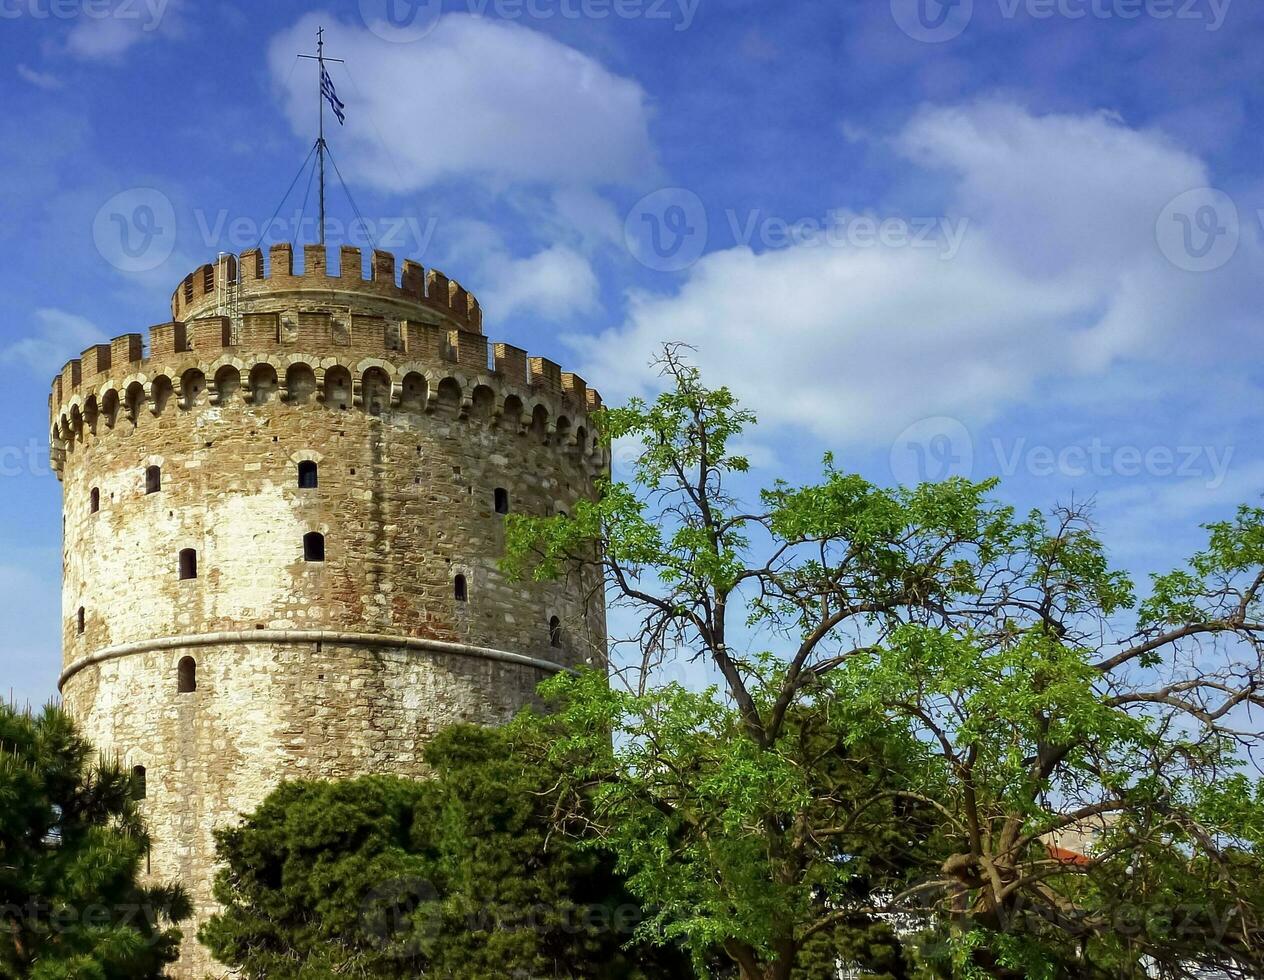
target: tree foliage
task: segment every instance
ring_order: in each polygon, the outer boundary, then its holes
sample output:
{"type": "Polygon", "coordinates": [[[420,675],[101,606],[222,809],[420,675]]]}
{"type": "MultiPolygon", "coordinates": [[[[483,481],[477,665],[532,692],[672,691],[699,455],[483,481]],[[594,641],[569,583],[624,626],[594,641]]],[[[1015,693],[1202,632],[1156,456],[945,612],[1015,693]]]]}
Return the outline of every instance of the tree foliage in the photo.
{"type": "Polygon", "coordinates": [[[641,939],[681,942],[693,952],[698,975],[729,975],[714,960],[740,936],[752,942],[802,922],[794,962],[796,980],[836,978],[840,958],[866,977],[911,977],[915,959],[903,950],[890,925],[870,911],[869,895],[903,889],[919,865],[915,848],[946,855],[931,807],[921,799],[887,792],[899,772],[910,778],[916,757],[894,739],[847,743],[841,715],[818,704],[795,706],[774,752],[750,740],[739,715],[709,691],[689,691],[679,685],[654,686],[639,694],[610,685],[601,672],[590,671],[550,681],[543,689],[559,709],[548,716],[522,715],[508,730],[519,752],[550,760],[569,795],[559,800],[579,839],[614,854],[632,892],[644,897],[655,913],[641,924],[641,939]],[[781,881],[768,875],[770,842],[796,851],[801,876],[781,881]],[[776,831],[766,825],[771,813],[795,816],[776,831]],[[836,900],[827,911],[821,899],[827,894],[836,900]]]}
{"type": "Polygon", "coordinates": [[[255,978],[311,978],[332,976],[482,978],[492,976],[607,978],[613,980],[678,976],[683,959],[673,951],[654,948],[624,951],[642,914],[604,860],[555,832],[551,819],[555,798],[548,774],[511,753],[503,733],[460,725],[441,733],[426,749],[426,761],[435,776],[422,782],[381,775],[331,782],[282,783],[241,825],[217,833],[218,852],[223,866],[216,880],[216,897],[225,907],[203,929],[200,937],[218,959],[255,978]]]}
{"type": "Polygon", "coordinates": [[[1183,568],[1153,577],[1143,601],[1127,575],[1111,566],[1086,509],[1074,506],[1020,516],[996,499],[994,480],[884,488],[826,462],[819,480],[802,486],[777,481],[749,505],[736,492],[749,467],[732,445],[752,419],[725,389],[708,389],[675,347],[663,356],[664,394],[603,413],[601,436],[640,448],[631,482],[611,482],[567,516],[509,518],[505,567],[513,575],[550,580],[596,563],[611,584],[613,603],[637,613],[635,633],[614,647],[622,685],[595,675],[557,678],[546,689],[560,709],[556,717],[522,721],[518,738],[546,754],[640,899],[659,912],[643,933],[682,942],[700,957],[719,945],[748,980],[787,979],[830,934],[839,950],[881,924],[898,927],[908,957],[894,966],[962,977],[1196,976],[1205,968],[1245,977],[1264,969],[1263,792],[1248,759],[1261,738],[1248,713],[1262,704],[1264,510],[1248,507],[1209,529],[1208,545],[1183,568]],[[722,681],[709,692],[654,681],[673,657],[707,664],[722,681]]]}
{"type": "Polygon", "coordinates": [[[181,934],[174,924],[190,915],[189,901],[178,887],[148,887],[138,883],[149,844],[135,803],[132,778],[115,764],[95,761],[95,750],[78,734],[70,718],[60,709],[49,707],[36,716],[0,704],[0,977],[36,980],[129,980],[162,977],[165,965],[176,959],[181,934]]]}

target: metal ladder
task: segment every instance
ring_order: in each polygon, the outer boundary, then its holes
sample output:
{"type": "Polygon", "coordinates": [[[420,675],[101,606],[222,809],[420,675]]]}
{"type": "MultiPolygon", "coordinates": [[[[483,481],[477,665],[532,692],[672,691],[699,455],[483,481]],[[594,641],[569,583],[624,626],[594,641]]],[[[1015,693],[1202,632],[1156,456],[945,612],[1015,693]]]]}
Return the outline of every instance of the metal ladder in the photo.
{"type": "Polygon", "coordinates": [[[237,343],[240,333],[240,267],[239,258],[234,253],[220,252],[217,259],[216,292],[216,315],[229,317],[232,342],[237,343]],[[225,274],[227,264],[225,260],[231,255],[233,274],[231,278],[225,274]]]}

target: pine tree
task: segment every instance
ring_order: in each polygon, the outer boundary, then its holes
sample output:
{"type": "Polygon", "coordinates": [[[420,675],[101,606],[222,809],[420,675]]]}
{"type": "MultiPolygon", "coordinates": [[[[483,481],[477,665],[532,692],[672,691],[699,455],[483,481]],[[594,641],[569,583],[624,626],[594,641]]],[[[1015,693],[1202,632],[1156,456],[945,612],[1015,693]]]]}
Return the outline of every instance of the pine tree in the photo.
{"type": "Polygon", "coordinates": [[[96,761],[95,752],[63,711],[50,706],[35,716],[0,704],[0,977],[36,980],[131,980],[162,977],[164,966],[177,958],[180,933],[174,924],[191,914],[188,899],[179,887],[149,887],[138,883],[149,842],[136,806],[132,778],[115,763],[96,761]]]}
{"type": "Polygon", "coordinates": [[[252,978],[310,978],[327,976],[480,978],[511,977],[634,980],[688,976],[687,962],[672,949],[625,948],[643,914],[604,859],[553,828],[550,776],[513,753],[503,732],[459,725],[436,736],[424,756],[434,776],[421,782],[392,776],[368,776],[352,780],[294,782],[281,785],[242,824],[216,834],[221,867],[215,895],[225,908],[202,929],[200,937],[218,958],[252,978]]]}

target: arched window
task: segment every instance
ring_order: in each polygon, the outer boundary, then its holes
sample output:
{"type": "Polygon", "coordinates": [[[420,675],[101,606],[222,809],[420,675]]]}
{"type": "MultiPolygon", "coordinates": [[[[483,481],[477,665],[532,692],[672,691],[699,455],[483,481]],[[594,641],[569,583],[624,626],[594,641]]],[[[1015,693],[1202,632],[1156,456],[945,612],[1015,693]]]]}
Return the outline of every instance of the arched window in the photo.
{"type": "Polygon", "coordinates": [[[314,489],[318,487],[318,466],[316,462],[312,461],[301,461],[298,465],[298,487],[301,489],[314,489]]]}
{"type": "Polygon", "coordinates": [[[362,400],[365,410],[371,415],[379,415],[390,406],[392,390],[391,380],[384,370],[375,367],[367,370],[361,380],[362,400]]]}
{"type": "Polygon", "coordinates": [[[161,491],[161,467],[156,465],[151,465],[146,469],[145,480],[145,490],[146,494],[152,494],[161,491]]]}
{"type": "Polygon", "coordinates": [[[85,630],[85,625],[86,615],[84,607],[79,607],[76,614],[77,632],[81,636],[85,630]]]}
{"type": "Polygon", "coordinates": [[[132,798],[138,800],[145,799],[147,795],[147,775],[145,766],[136,765],[132,770],[132,798]]]}
{"type": "Polygon", "coordinates": [[[304,560],[310,562],[323,562],[325,558],[325,540],[323,535],[317,532],[310,532],[305,534],[303,540],[304,560]]]}
{"type": "Polygon", "coordinates": [[[272,365],[265,363],[254,365],[249,373],[248,381],[251,391],[251,400],[253,404],[262,405],[270,401],[279,387],[276,370],[272,365]]]}
{"type": "Polygon", "coordinates": [[[454,597],[457,601],[464,602],[468,600],[468,590],[466,577],[462,574],[457,574],[454,579],[454,597]]]}
{"type": "Polygon", "coordinates": [[[187,656],[178,661],[178,693],[192,693],[197,691],[196,664],[194,658],[187,656]]]}
{"type": "Polygon", "coordinates": [[[90,513],[96,514],[100,508],[100,491],[98,487],[93,487],[90,492],[90,513]]]}
{"type": "Polygon", "coordinates": [[[309,365],[300,362],[290,365],[286,372],[286,387],[288,400],[297,404],[304,404],[311,400],[317,389],[317,383],[314,371],[309,365]]]}
{"type": "Polygon", "coordinates": [[[560,619],[556,616],[552,616],[549,621],[549,632],[550,646],[556,648],[560,648],[562,644],[562,631],[560,619]]]}
{"type": "Polygon", "coordinates": [[[509,511],[509,495],[507,489],[498,487],[494,492],[494,509],[497,514],[507,514],[509,511]]]}
{"type": "Polygon", "coordinates": [[[352,395],[352,381],[350,373],[345,367],[336,366],[326,370],[324,377],[324,399],[327,405],[345,410],[348,408],[352,395]]]}
{"type": "Polygon", "coordinates": [[[197,553],[195,549],[187,548],[179,551],[179,576],[181,580],[196,579],[198,574],[197,567],[197,553]]]}

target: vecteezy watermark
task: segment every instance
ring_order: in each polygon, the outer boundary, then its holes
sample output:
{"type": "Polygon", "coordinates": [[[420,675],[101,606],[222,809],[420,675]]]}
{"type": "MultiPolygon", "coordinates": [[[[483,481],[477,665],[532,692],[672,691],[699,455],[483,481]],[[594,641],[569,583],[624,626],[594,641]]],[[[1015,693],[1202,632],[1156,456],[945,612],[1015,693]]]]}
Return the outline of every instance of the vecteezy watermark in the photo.
{"type": "Polygon", "coordinates": [[[1114,445],[1095,437],[1083,443],[1054,446],[1020,437],[1010,440],[993,438],[979,448],[967,428],[957,419],[941,416],[921,420],[907,427],[894,441],[890,454],[890,470],[895,481],[906,485],[979,475],[998,475],[1007,478],[1022,474],[1036,478],[1142,478],[1198,480],[1208,490],[1218,489],[1225,482],[1236,450],[1234,446],[1190,445],[1114,445]]]}
{"type": "Polygon", "coordinates": [[[158,29],[171,0],[0,0],[0,19],[67,20],[84,19],[133,21],[138,22],[142,31],[151,32],[158,29]]]}
{"type": "Polygon", "coordinates": [[[1228,194],[1213,188],[1206,187],[1189,190],[1172,199],[1163,209],[1156,220],[1155,235],[1160,251],[1171,264],[1182,270],[1199,273],[1214,271],[1226,265],[1236,254],[1241,238],[1241,223],[1238,208],[1228,194]]]}
{"type": "Polygon", "coordinates": [[[145,272],[156,268],[169,258],[175,248],[177,225],[174,208],[169,198],[155,188],[143,187],[124,190],[114,195],[101,206],[94,219],[92,229],[93,238],[100,255],[123,272],[145,272]]]}
{"type": "Polygon", "coordinates": [[[416,41],[428,35],[437,25],[443,11],[443,0],[358,0],[362,22],[376,35],[391,42],[404,43],[416,41]]]}
{"type": "Polygon", "coordinates": [[[360,926],[363,934],[370,944],[390,957],[402,959],[414,958],[427,952],[441,931],[442,919],[438,893],[432,883],[422,878],[404,877],[385,881],[370,891],[362,902],[360,910],[360,926]]]}
{"type": "MultiPolygon", "coordinates": [[[[1024,16],[1034,21],[1065,20],[1135,21],[1142,20],[1201,22],[1207,32],[1218,31],[1224,24],[1233,0],[994,0],[998,14],[1002,19],[1011,20],[1024,16]]],[[[896,24],[904,34],[916,41],[934,44],[950,41],[960,36],[975,18],[977,0],[890,0],[891,14],[896,24]]],[[[978,0],[978,6],[982,7],[984,0],[978,0]]]]}
{"type": "Polygon", "coordinates": [[[82,929],[100,930],[106,927],[137,929],[143,940],[151,945],[165,940],[161,926],[164,921],[171,921],[170,908],[160,903],[88,903],[81,905],[69,903],[54,903],[43,897],[28,897],[25,901],[0,903],[0,915],[6,923],[16,924],[19,929],[46,936],[63,936],[82,929]]]}
{"type": "Polygon", "coordinates": [[[1075,444],[1059,447],[1031,443],[1021,437],[1006,445],[1001,439],[992,439],[989,446],[998,463],[997,471],[1003,476],[1012,476],[1021,472],[1039,478],[1060,476],[1072,479],[1086,477],[1132,477],[1143,476],[1159,478],[1202,479],[1204,488],[1215,489],[1224,484],[1234,453],[1234,447],[1152,445],[1145,448],[1131,445],[1110,445],[1095,437],[1086,444],[1075,444]]]}
{"type": "Polygon", "coordinates": [[[708,240],[708,220],[705,206],[697,194],[683,187],[662,188],[641,198],[628,213],[624,227],[625,243],[630,253],[645,266],[656,271],[680,271],[694,264],[702,255],[708,240]]]}
{"type": "MultiPolygon", "coordinates": [[[[128,189],[114,195],[100,207],[93,221],[92,234],[99,254],[119,270],[131,273],[151,271],[169,259],[175,248],[179,226],[172,200],[161,191],[149,187],[128,189]]],[[[266,241],[314,242],[319,239],[318,217],[304,208],[263,221],[252,216],[232,215],[227,209],[211,212],[196,208],[185,227],[197,233],[200,252],[227,251],[240,252],[266,241]]],[[[425,255],[436,231],[438,218],[396,215],[367,218],[360,216],[348,222],[335,217],[325,219],[325,240],[330,246],[349,245],[363,248],[372,247],[418,255],[425,255]]]]}
{"type": "MultiPolygon", "coordinates": [[[[1188,942],[1194,940],[1209,947],[1219,947],[1240,913],[1233,903],[1194,902],[1171,903],[1156,900],[1152,903],[1114,902],[1103,908],[1070,909],[1067,914],[1071,919],[1092,920],[1096,931],[1121,937],[1169,938],[1188,942]]],[[[896,905],[892,912],[909,920],[908,942],[917,949],[920,957],[930,961],[945,959],[961,946],[961,936],[969,934],[974,923],[972,914],[954,916],[951,931],[940,928],[923,928],[936,923],[936,910],[954,905],[959,898],[957,885],[937,879],[923,882],[903,894],[916,897],[896,905]]],[[[987,924],[987,929],[1004,933],[1025,932],[1029,921],[1044,922],[1044,914],[1029,894],[1019,891],[987,924]]]]}
{"type": "Polygon", "coordinates": [[[24,445],[0,445],[0,478],[13,478],[29,476],[39,478],[50,477],[52,473],[49,456],[49,446],[47,441],[30,438],[24,445]]]}
{"type": "MultiPolygon", "coordinates": [[[[599,21],[611,19],[657,21],[667,23],[677,32],[688,30],[692,26],[701,0],[460,0],[455,5],[449,4],[449,11],[459,10],[478,16],[492,15],[499,20],[545,20],[599,21]]],[[[443,0],[358,0],[362,21],[376,35],[391,42],[406,43],[419,40],[433,31],[444,13],[443,0]]]]}
{"type": "Polygon", "coordinates": [[[827,247],[864,249],[878,247],[893,249],[912,248],[938,251],[940,259],[952,260],[959,252],[969,226],[969,219],[942,216],[926,217],[880,217],[837,210],[827,212],[826,218],[804,217],[792,221],[755,209],[740,215],[732,209],[725,212],[735,243],[747,246],[758,244],[765,248],[802,247],[827,247]]]}
{"type": "Polygon", "coordinates": [[[972,475],[974,460],[973,440],[967,428],[958,420],[943,415],[920,420],[907,427],[894,441],[890,454],[890,466],[893,477],[901,484],[912,485],[927,482],[936,482],[955,477],[968,477],[972,475]]]}
{"type": "Polygon", "coordinates": [[[611,935],[630,939],[646,918],[646,911],[633,903],[614,904],[470,902],[441,896],[431,882],[423,878],[403,877],[384,881],[368,893],[360,905],[360,933],[369,945],[391,959],[419,959],[429,954],[446,929],[465,934],[480,932],[518,932],[611,935]]]}
{"type": "MultiPolygon", "coordinates": [[[[969,227],[969,219],[940,216],[926,217],[878,216],[841,210],[827,211],[824,217],[813,216],[790,218],[755,209],[742,212],[728,208],[724,213],[725,245],[767,249],[826,247],[860,249],[880,247],[888,249],[927,249],[937,252],[941,259],[950,260],[957,256],[969,227]]],[[[680,271],[694,264],[701,257],[711,239],[707,208],[697,194],[684,188],[674,187],[656,190],[637,201],[626,217],[624,227],[625,243],[630,253],[646,267],[659,271],[680,271]]]]}
{"type": "Polygon", "coordinates": [[[964,32],[972,19],[974,11],[974,0],[890,0],[891,12],[896,24],[909,38],[926,43],[941,43],[952,40],[964,32]]]}
{"type": "MultiPolygon", "coordinates": [[[[284,216],[279,215],[265,223],[248,216],[232,217],[225,208],[211,214],[198,208],[194,212],[195,224],[205,249],[216,248],[238,252],[254,246],[261,241],[317,241],[319,236],[318,217],[300,210],[284,216]]],[[[327,218],[325,224],[325,239],[331,245],[349,245],[424,254],[433,238],[437,224],[436,217],[390,216],[375,218],[356,218],[346,223],[336,218],[327,218]]]]}

